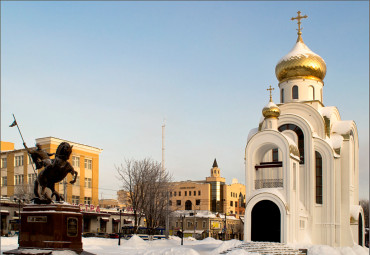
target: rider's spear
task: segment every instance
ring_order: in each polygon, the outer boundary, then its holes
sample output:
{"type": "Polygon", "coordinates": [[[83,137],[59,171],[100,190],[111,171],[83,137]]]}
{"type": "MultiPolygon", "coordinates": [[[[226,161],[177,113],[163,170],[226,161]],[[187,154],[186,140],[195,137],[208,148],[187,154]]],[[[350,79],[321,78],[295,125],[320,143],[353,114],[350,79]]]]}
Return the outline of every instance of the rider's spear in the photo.
{"type": "MultiPolygon", "coordinates": [[[[19,132],[23,142],[24,145],[25,143],[25,142],[23,138],[22,134],[19,127],[14,114],[13,115],[14,120],[13,123],[8,127],[12,127],[17,126],[19,132]]],[[[31,164],[35,174],[37,175],[37,174],[34,168],[33,164],[31,164]]],[[[33,162],[31,157],[27,150],[28,155],[32,162],[33,162]]]]}

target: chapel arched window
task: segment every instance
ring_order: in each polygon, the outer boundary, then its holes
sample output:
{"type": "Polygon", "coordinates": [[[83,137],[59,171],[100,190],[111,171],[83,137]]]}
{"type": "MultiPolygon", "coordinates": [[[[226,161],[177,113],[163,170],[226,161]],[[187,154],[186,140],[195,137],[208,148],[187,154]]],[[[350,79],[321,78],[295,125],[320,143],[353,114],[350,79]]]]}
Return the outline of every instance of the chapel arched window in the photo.
{"type": "Polygon", "coordinates": [[[298,86],[296,85],[294,85],[292,89],[292,98],[294,99],[298,99],[298,86]]]}
{"type": "Polygon", "coordinates": [[[316,184],[315,182],[316,190],[316,204],[323,204],[323,189],[322,184],[323,186],[322,175],[322,158],[320,153],[316,151],[315,152],[315,159],[316,177],[316,184]]]}
{"type": "Polygon", "coordinates": [[[281,92],[281,103],[284,103],[284,89],[282,89],[281,92]]]}
{"type": "Polygon", "coordinates": [[[309,99],[311,100],[315,100],[315,90],[313,86],[311,86],[313,85],[309,86],[309,99]]]}
{"type": "Polygon", "coordinates": [[[298,148],[300,155],[300,164],[304,164],[304,135],[302,130],[297,126],[293,124],[283,124],[285,125],[281,125],[278,129],[281,133],[282,132],[285,130],[291,130],[295,132],[298,138],[298,148]]]}

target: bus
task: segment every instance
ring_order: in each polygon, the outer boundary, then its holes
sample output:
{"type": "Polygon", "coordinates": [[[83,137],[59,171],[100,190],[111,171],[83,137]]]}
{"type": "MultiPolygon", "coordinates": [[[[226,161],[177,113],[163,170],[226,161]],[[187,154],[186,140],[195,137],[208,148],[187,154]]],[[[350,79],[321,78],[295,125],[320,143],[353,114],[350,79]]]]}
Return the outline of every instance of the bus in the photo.
{"type": "MultiPolygon", "coordinates": [[[[132,226],[123,226],[122,229],[121,236],[126,239],[130,239],[133,236],[134,232],[134,227],[132,226]]],[[[144,240],[149,240],[149,229],[146,227],[138,227],[137,235],[144,240]]],[[[154,228],[153,239],[153,240],[164,239],[165,237],[165,229],[163,228],[156,228],[155,230],[154,228]]]]}

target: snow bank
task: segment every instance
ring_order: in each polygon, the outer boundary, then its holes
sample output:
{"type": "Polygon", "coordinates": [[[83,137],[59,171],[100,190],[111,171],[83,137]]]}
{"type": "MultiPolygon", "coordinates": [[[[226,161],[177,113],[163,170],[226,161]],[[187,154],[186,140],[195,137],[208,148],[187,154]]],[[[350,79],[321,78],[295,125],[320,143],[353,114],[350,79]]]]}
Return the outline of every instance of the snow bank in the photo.
{"type": "Polygon", "coordinates": [[[130,239],[124,242],[124,245],[127,246],[136,247],[140,247],[140,248],[148,246],[148,242],[144,241],[143,239],[136,235],[133,235],[130,239]]]}
{"type": "Polygon", "coordinates": [[[308,249],[308,255],[341,255],[340,251],[339,251],[332,247],[324,245],[315,245],[317,246],[312,246],[312,247],[308,249]]]}
{"type": "Polygon", "coordinates": [[[217,240],[211,237],[208,237],[204,239],[199,241],[199,243],[204,244],[208,244],[212,243],[215,244],[219,244],[223,242],[221,240],[217,240]]]}
{"type": "Polygon", "coordinates": [[[338,247],[334,248],[326,245],[315,245],[308,248],[308,255],[368,255],[369,253],[369,249],[356,245],[352,247],[338,247]]]}
{"type": "Polygon", "coordinates": [[[167,248],[160,250],[152,250],[146,251],[139,254],[148,255],[200,255],[198,252],[190,248],[180,247],[170,247],[172,248],[167,248]]]}

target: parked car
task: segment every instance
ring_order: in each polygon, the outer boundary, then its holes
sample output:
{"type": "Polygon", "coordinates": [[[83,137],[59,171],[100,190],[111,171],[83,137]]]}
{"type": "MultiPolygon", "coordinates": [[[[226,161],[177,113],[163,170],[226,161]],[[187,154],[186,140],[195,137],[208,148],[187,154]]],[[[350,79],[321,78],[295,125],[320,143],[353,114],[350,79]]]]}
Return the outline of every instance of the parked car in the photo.
{"type": "Polygon", "coordinates": [[[86,232],[81,235],[84,237],[96,237],[96,234],[94,233],[88,232],[86,232]]]}
{"type": "Polygon", "coordinates": [[[109,237],[107,233],[101,232],[97,233],[96,232],[96,237],[103,238],[108,238],[109,237]]]}
{"type": "Polygon", "coordinates": [[[115,233],[112,233],[107,235],[109,236],[107,237],[112,238],[119,238],[119,234],[115,233]]]}

